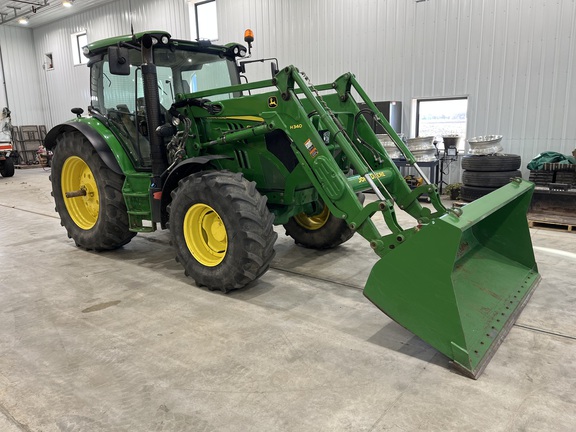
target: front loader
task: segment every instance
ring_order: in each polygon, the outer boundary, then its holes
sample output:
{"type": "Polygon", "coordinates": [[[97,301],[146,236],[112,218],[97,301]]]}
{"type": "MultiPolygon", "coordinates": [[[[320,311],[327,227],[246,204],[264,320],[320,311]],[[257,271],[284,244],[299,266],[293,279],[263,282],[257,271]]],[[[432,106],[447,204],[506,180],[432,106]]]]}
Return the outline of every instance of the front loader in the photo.
{"type": "Polygon", "coordinates": [[[477,378],[512,325],[540,279],[534,258],[526,217],[534,185],[519,179],[460,209],[446,209],[441,202],[436,187],[428,181],[408,149],[350,72],[330,83],[314,86],[294,65],[279,69],[273,64],[271,79],[243,84],[240,79],[249,62],[246,48],[239,44],[217,45],[172,39],[166,32],[148,32],[94,42],[84,49],[91,69],[91,103],[88,118],[79,107],[71,110],[78,117],[53,128],[46,137],[45,147],[54,151],[51,177],[56,208],[69,235],[80,248],[99,251],[123,247],[135,234],[168,227],[178,260],[199,285],[225,292],[245,286],[265,273],[274,257],[275,225],[282,225],[297,244],[322,250],[335,247],[359,233],[380,258],[369,275],[364,294],[382,311],[450,358],[459,371],[477,378]],[[364,117],[370,115],[386,130],[406,159],[425,180],[426,184],[410,189],[364,117]],[[395,216],[396,207],[414,217],[414,227],[401,227],[395,216]],[[392,233],[381,234],[371,218],[381,215],[392,233]],[[431,199],[433,210],[423,207],[417,199],[424,194],[431,199]],[[364,191],[372,191],[376,199],[364,205],[364,191]]]}

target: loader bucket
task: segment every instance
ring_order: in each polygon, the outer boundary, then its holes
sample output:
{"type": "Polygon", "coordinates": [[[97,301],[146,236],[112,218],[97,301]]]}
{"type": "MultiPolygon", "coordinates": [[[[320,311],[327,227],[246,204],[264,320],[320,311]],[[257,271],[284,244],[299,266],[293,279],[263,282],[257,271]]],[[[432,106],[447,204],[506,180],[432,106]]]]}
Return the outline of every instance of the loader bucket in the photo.
{"type": "Polygon", "coordinates": [[[533,252],[526,215],[534,186],[530,182],[517,180],[463,207],[461,215],[447,214],[420,229],[393,251],[381,258],[372,269],[364,290],[364,295],[386,314],[451,359],[458,370],[468,376],[475,378],[479,376],[516,320],[540,280],[533,252]]]}

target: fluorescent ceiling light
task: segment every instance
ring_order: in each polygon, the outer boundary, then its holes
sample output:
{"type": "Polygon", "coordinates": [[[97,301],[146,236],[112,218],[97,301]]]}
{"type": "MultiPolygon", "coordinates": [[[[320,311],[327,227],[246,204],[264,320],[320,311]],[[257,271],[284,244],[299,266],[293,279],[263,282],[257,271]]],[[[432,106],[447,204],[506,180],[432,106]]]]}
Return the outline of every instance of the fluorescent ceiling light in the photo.
{"type": "Polygon", "coordinates": [[[21,17],[18,21],[19,24],[24,25],[28,24],[28,18],[26,17],[21,17]]]}
{"type": "Polygon", "coordinates": [[[73,0],[63,0],[62,2],[62,6],[67,7],[67,8],[72,7],[73,3],[73,0]]]}

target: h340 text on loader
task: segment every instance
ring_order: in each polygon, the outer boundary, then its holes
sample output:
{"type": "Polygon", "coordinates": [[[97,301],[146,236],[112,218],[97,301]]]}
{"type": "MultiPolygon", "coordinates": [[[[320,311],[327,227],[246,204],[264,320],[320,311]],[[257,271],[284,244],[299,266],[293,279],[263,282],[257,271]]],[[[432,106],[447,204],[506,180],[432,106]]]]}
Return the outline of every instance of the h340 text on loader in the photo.
{"type": "MultiPolygon", "coordinates": [[[[380,258],[372,269],[364,289],[365,296],[390,317],[450,358],[459,371],[477,378],[509,330],[540,279],[534,258],[526,215],[534,185],[517,178],[495,192],[460,209],[446,209],[441,202],[435,186],[428,181],[412,155],[351,73],[346,73],[330,83],[314,86],[294,65],[280,69],[272,62],[272,79],[241,84],[247,63],[263,60],[247,60],[250,51],[238,43],[223,45],[172,39],[167,32],[154,31],[96,41],[84,49],[89,60],[91,101],[90,117],[82,117],[82,108],[72,110],[78,117],[52,128],[45,140],[46,147],[54,152],[51,178],[56,208],[69,235],[79,247],[95,251],[114,249],[127,244],[137,233],[154,231],[156,227],[169,228],[177,259],[198,284],[224,292],[245,286],[267,271],[274,255],[275,225],[281,224],[299,245],[321,249],[336,247],[358,232],[380,258]],[[389,134],[409,162],[427,181],[411,191],[369,125],[364,114],[372,116],[389,134]],[[396,206],[415,218],[415,227],[400,227],[395,215],[396,206]],[[380,213],[391,232],[382,236],[370,217],[380,213]],[[430,199],[434,210],[422,207],[417,198],[425,193],[430,199]],[[373,191],[377,200],[364,205],[362,191],[373,191]]],[[[245,40],[250,48],[254,36],[248,31],[245,40]]]]}

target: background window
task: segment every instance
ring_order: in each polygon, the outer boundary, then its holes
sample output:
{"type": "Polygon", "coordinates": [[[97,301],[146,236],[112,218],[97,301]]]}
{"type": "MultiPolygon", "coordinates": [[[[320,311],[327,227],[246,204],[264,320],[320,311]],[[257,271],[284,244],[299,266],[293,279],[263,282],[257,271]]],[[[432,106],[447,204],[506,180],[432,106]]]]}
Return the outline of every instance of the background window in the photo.
{"type": "Polygon", "coordinates": [[[190,9],[192,33],[196,35],[196,39],[204,39],[213,41],[218,39],[218,30],[217,19],[216,0],[208,0],[206,1],[196,1],[190,2],[190,9]]]}
{"type": "Polygon", "coordinates": [[[458,135],[462,137],[460,144],[463,148],[466,136],[467,118],[467,98],[424,99],[417,100],[416,112],[416,136],[436,136],[440,137],[444,135],[458,135]]]}
{"type": "Polygon", "coordinates": [[[88,64],[88,58],[85,57],[82,52],[82,48],[88,45],[86,30],[81,32],[72,34],[71,37],[72,50],[74,65],[88,64]]]}
{"type": "Polygon", "coordinates": [[[49,70],[53,70],[54,68],[53,57],[52,53],[45,53],[44,58],[43,68],[48,71],[49,70]]]}

